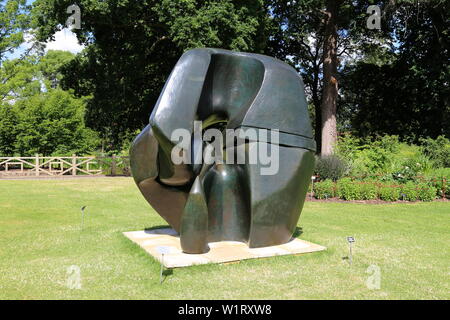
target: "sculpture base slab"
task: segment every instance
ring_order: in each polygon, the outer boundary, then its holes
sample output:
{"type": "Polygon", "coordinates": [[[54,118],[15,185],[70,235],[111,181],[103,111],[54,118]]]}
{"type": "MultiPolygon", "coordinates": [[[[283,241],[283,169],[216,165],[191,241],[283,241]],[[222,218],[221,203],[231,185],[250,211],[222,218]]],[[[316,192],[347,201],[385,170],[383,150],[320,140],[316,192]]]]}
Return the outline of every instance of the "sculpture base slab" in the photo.
{"type": "Polygon", "coordinates": [[[171,268],[186,267],[194,265],[213,263],[228,263],[248,259],[262,258],[283,255],[295,255],[326,250],[326,247],[316,244],[295,238],[285,244],[274,246],[258,248],[249,248],[245,243],[233,241],[225,241],[208,243],[210,249],[207,253],[201,254],[189,254],[183,253],[181,249],[179,236],[173,229],[167,228],[160,228],[151,230],[124,232],[125,236],[137,244],[167,268],[171,268]],[[161,256],[164,251],[164,257],[161,256]]]}

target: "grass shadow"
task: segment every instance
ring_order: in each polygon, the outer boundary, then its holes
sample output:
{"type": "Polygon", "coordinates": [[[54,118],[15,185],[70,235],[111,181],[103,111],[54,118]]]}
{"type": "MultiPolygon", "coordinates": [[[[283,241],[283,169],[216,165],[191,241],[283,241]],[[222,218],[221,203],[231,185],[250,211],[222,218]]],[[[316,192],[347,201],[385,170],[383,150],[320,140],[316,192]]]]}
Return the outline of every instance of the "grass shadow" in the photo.
{"type": "Polygon", "coordinates": [[[144,228],[144,232],[153,231],[153,230],[162,229],[174,229],[169,225],[158,225],[156,226],[148,227],[144,228]]]}
{"type": "Polygon", "coordinates": [[[296,228],[292,236],[292,238],[298,238],[302,233],[303,235],[303,231],[302,227],[296,227],[296,228]]]}
{"type": "Polygon", "coordinates": [[[160,282],[161,284],[165,282],[168,276],[174,275],[173,274],[173,269],[164,269],[162,272],[162,278],[160,282]]]}

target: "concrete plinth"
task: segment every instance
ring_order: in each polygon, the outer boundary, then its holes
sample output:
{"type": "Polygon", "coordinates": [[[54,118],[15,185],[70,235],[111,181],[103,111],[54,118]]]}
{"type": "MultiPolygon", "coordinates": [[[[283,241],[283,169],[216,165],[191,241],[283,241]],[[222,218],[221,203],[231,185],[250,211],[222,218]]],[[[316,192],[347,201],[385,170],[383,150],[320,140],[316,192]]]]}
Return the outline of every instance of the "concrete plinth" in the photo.
{"type": "Polygon", "coordinates": [[[209,252],[202,254],[184,254],[181,249],[179,236],[173,229],[165,228],[151,230],[124,232],[125,236],[137,244],[167,268],[171,268],[184,267],[201,264],[216,263],[226,263],[249,259],[262,258],[283,255],[302,254],[325,250],[323,246],[295,238],[285,244],[274,246],[259,248],[249,248],[245,243],[233,241],[225,241],[209,243],[209,252]]]}

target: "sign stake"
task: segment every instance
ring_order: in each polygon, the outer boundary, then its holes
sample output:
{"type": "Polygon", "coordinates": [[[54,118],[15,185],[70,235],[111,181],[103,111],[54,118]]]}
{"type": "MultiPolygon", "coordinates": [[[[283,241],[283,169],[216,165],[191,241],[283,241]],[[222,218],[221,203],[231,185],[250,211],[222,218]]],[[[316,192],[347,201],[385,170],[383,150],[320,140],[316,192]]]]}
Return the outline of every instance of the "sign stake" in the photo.
{"type": "Polygon", "coordinates": [[[311,200],[313,199],[314,185],[314,181],[316,178],[316,176],[312,176],[311,179],[311,192],[310,196],[311,200]]]}
{"type": "Polygon", "coordinates": [[[353,261],[352,254],[352,245],[355,241],[354,237],[353,236],[349,236],[348,238],[347,236],[347,241],[349,244],[349,263],[351,266],[353,261]]]}
{"type": "Polygon", "coordinates": [[[84,224],[84,211],[87,206],[83,206],[81,209],[81,224],[80,228],[79,241],[81,240],[81,234],[83,230],[84,224]]]}
{"type": "Polygon", "coordinates": [[[159,246],[156,248],[159,253],[161,253],[161,258],[160,275],[160,284],[162,284],[163,280],[164,262],[164,254],[166,254],[170,253],[170,247],[166,246],[159,246]]]}
{"type": "Polygon", "coordinates": [[[163,278],[164,262],[164,253],[162,253],[162,258],[160,272],[160,284],[162,284],[163,278]]]}

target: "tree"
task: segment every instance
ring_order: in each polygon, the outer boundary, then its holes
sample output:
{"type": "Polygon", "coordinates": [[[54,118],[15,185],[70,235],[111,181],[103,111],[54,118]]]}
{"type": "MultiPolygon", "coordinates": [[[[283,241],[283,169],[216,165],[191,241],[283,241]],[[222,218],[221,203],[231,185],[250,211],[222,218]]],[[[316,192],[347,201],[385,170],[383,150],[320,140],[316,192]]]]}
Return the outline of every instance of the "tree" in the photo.
{"type": "Polygon", "coordinates": [[[267,50],[267,54],[274,56],[289,63],[300,72],[305,83],[305,88],[313,106],[313,119],[318,150],[320,153],[321,145],[321,134],[322,128],[321,109],[322,76],[323,54],[323,13],[321,10],[325,3],[321,0],[294,1],[292,2],[274,0],[269,2],[275,25],[278,26],[273,32],[267,50]]]}
{"type": "Polygon", "coordinates": [[[26,4],[26,0],[7,0],[0,3],[0,66],[4,58],[6,53],[10,53],[24,41],[24,30],[28,27],[29,17],[27,13],[28,7],[26,4]]]}
{"type": "Polygon", "coordinates": [[[15,143],[15,152],[22,155],[31,155],[37,153],[45,155],[63,155],[90,153],[98,147],[98,140],[95,133],[91,130],[86,128],[84,124],[84,111],[85,105],[83,100],[74,98],[71,94],[58,88],[59,89],[51,89],[47,92],[36,95],[28,99],[19,101],[14,107],[18,118],[16,127],[17,137],[15,143]]]}
{"type": "Polygon", "coordinates": [[[18,100],[23,99],[38,94],[51,88],[56,88],[60,83],[62,76],[59,70],[61,67],[73,59],[74,55],[69,52],[50,50],[44,56],[36,55],[29,55],[21,57],[20,59],[6,60],[0,68],[0,102],[11,104],[18,100]]]}
{"type": "MultiPolygon", "coordinates": [[[[180,56],[185,50],[195,47],[217,47],[254,52],[263,52],[267,37],[266,31],[269,19],[262,0],[244,1],[240,0],[210,1],[191,0],[177,1],[158,1],[148,0],[133,2],[122,0],[111,1],[89,0],[82,0],[78,2],[82,13],[81,29],[75,31],[80,42],[88,47],[64,68],[62,86],[67,89],[71,87],[78,96],[90,96],[87,107],[86,120],[88,125],[101,133],[103,139],[107,141],[106,149],[117,149],[122,137],[131,131],[142,128],[148,121],[148,117],[171,70],[180,56]]],[[[39,40],[50,39],[67,19],[66,9],[73,1],[64,1],[36,0],[34,11],[37,23],[39,40]]]]}
{"type": "Polygon", "coordinates": [[[450,138],[450,105],[448,99],[450,95],[449,83],[450,77],[448,33],[450,29],[448,14],[450,10],[448,2],[438,1],[415,3],[402,1],[390,7],[385,16],[385,27],[393,45],[389,47],[377,46],[366,52],[365,57],[356,63],[348,66],[343,70],[342,95],[342,108],[355,133],[361,136],[370,136],[388,134],[398,135],[402,139],[417,143],[421,137],[437,137],[442,134],[450,138]]]}
{"type": "Polygon", "coordinates": [[[15,152],[15,146],[17,130],[18,118],[14,106],[10,105],[0,105],[0,155],[13,155],[15,152]]]}
{"type": "Polygon", "coordinates": [[[17,155],[31,155],[37,153],[48,155],[62,155],[76,153],[90,153],[98,148],[99,142],[97,135],[93,130],[86,128],[84,119],[85,107],[86,103],[84,99],[74,97],[72,93],[61,89],[58,81],[62,78],[58,68],[74,57],[71,53],[59,51],[50,51],[43,57],[33,55],[20,59],[6,61],[0,68],[0,94],[2,98],[0,102],[0,154],[8,156],[17,155]]]}
{"type": "Polygon", "coordinates": [[[12,104],[17,100],[39,93],[41,90],[41,85],[39,79],[34,77],[36,74],[35,66],[37,62],[37,56],[28,56],[21,59],[6,60],[0,68],[0,102],[5,103],[12,104]]]}
{"type": "Polygon", "coordinates": [[[323,52],[323,89],[321,105],[321,121],[322,125],[321,142],[321,154],[325,156],[333,154],[333,148],[337,140],[336,112],[336,108],[338,93],[337,68],[338,68],[337,51],[338,34],[337,23],[338,9],[341,1],[333,0],[326,0],[326,10],[323,52]]]}
{"type": "Polygon", "coordinates": [[[314,107],[315,136],[319,151],[326,155],[332,152],[337,133],[336,117],[339,111],[338,98],[338,84],[340,80],[340,72],[347,62],[362,54],[359,50],[375,39],[381,44],[384,36],[383,32],[378,34],[366,28],[366,21],[367,17],[366,8],[371,4],[383,5],[383,1],[358,1],[346,2],[339,0],[313,0],[295,1],[271,0],[270,5],[278,29],[274,34],[270,42],[269,53],[289,62],[299,71],[303,78],[310,100],[314,107]]]}

